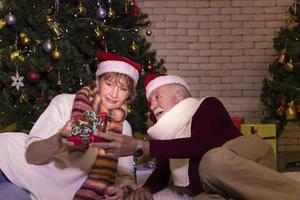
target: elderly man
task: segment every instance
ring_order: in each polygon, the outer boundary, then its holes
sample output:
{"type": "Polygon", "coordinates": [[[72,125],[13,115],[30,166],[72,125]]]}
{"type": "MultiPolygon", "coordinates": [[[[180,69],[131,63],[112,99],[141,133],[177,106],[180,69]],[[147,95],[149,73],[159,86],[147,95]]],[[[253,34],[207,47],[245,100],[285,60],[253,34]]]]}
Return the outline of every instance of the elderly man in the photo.
{"type": "Polygon", "coordinates": [[[157,158],[157,165],[153,173],[142,187],[135,190],[128,199],[136,200],[144,199],[149,200],[153,199],[153,194],[167,187],[171,176],[176,189],[195,197],[195,199],[226,199],[230,198],[239,199],[264,200],[269,199],[287,199],[292,200],[300,199],[300,184],[293,180],[275,171],[275,165],[273,152],[270,146],[261,139],[258,135],[244,136],[234,126],[226,109],[218,99],[213,97],[207,97],[199,100],[190,97],[189,88],[185,81],[179,76],[160,74],[152,74],[145,78],[146,97],[150,104],[150,108],[158,121],[148,129],[148,133],[153,139],[148,141],[138,140],[124,136],[98,133],[100,136],[112,142],[92,144],[106,149],[107,156],[117,157],[135,154],[137,156],[151,156],[157,158]]]}

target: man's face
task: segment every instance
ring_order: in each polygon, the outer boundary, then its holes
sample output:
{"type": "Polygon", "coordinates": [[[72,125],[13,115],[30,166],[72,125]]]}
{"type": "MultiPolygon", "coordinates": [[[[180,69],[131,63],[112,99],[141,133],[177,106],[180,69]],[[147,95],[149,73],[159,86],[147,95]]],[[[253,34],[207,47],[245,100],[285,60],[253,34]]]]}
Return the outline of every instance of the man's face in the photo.
{"type": "Polygon", "coordinates": [[[128,98],[129,94],[129,90],[124,77],[118,78],[118,79],[114,77],[111,78],[106,80],[103,78],[101,78],[97,81],[99,81],[99,90],[100,98],[104,106],[109,109],[115,109],[120,107],[125,101],[128,98]]]}
{"type": "Polygon", "coordinates": [[[173,88],[173,91],[171,85],[164,85],[162,86],[157,88],[152,91],[149,97],[150,107],[154,114],[158,121],[167,111],[168,111],[173,107],[180,101],[182,100],[173,88]]]}

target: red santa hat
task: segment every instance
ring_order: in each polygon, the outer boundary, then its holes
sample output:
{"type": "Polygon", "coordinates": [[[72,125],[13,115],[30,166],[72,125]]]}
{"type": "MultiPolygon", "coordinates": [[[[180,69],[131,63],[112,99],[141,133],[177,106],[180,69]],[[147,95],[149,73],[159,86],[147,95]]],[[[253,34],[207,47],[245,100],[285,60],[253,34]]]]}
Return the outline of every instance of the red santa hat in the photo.
{"type": "Polygon", "coordinates": [[[161,86],[169,84],[180,84],[184,86],[189,92],[189,88],[187,84],[184,79],[179,76],[156,73],[157,74],[149,74],[145,76],[144,81],[144,86],[147,100],[149,97],[152,91],[161,86]]]}
{"type": "Polygon", "coordinates": [[[119,55],[106,52],[102,51],[98,51],[97,54],[98,60],[99,58],[98,68],[95,75],[99,76],[105,73],[110,72],[115,72],[125,74],[132,78],[134,81],[135,87],[137,83],[139,78],[139,74],[141,71],[141,66],[140,64],[133,61],[128,58],[119,55]]]}

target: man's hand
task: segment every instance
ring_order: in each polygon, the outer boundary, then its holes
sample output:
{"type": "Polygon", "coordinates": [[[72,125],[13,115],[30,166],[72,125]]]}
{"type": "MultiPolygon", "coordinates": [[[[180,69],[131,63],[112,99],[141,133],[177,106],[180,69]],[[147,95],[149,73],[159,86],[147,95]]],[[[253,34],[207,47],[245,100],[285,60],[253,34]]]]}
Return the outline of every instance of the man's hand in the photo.
{"type": "Polygon", "coordinates": [[[134,191],[128,196],[127,200],[153,200],[153,197],[150,191],[151,190],[149,190],[145,188],[141,187],[142,188],[139,188],[134,191]]]}
{"type": "Polygon", "coordinates": [[[102,138],[108,141],[109,142],[91,143],[90,146],[92,147],[96,147],[103,148],[105,151],[105,155],[108,157],[123,157],[133,155],[134,152],[136,148],[137,142],[133,137],[121,134],[109,133],[107,133],[97,132],[97,136],[102,138]]]}

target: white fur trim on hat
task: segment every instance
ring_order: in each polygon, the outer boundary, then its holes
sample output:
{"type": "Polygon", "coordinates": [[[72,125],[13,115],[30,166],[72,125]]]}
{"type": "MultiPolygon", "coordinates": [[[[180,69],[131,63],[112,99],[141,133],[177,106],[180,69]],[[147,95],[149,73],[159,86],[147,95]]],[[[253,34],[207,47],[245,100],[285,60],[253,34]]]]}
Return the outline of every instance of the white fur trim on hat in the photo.
{"type": "Polygon", "coordinates": [[[105,73],[109,72],[113,72],[122,73],[127,75],[131,77],[134,81],[135,87],[138,81],[139,75],[139,74],[138,70],[134,67],[126,62],[122,61],[108,60],[107,61],[103,61],[98,64],[98,68],[96,72],[96,76],[99,76],[105,73]]]}
{"type": "Polygon", "coordinates": [[[187,84],[184,79],[178,76],[174,75],[168,75],[164,76],[160,76],[156,78],[149,82],[147,86],[146,87],[146,96],[149,101],[149,97],[152,91],[161,86],[169,84],[180,84],[186,87],[186,88],[189,92],[189,88],[187,84]]]}

